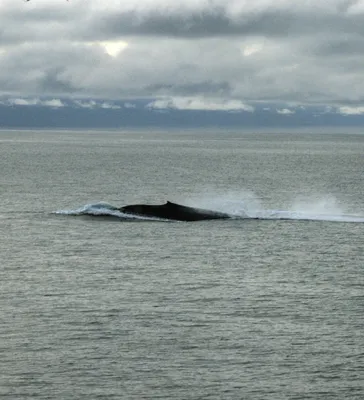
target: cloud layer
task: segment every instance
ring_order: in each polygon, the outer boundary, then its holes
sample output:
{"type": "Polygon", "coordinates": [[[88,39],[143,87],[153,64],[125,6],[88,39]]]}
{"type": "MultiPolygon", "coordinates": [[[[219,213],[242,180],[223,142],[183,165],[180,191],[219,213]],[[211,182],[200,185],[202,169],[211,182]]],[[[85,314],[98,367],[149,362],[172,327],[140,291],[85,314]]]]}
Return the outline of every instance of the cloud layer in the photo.
{"type": "MultiPolygon", "coordinates": [[[[279,108],[281,113],[289,115],[291,104],[324,104],[342,107],[342,114],[358,113],[364,103],[364,0],[310,0],[295,2],[288,0],[187,0],[182,3],[169,0],[102,0],[32,0],[26,3],[20,0],[1,0],[0,7],[0,93],[15,96],[80,96],[106,99],[153,98],[160,102],[171,101],[174,108],[199,107],[202,103],[210,109],[243,110],[256,102],[288,104],[279,108]]],[[[163,103],[155,102],[153,108],[163,103]]]]}

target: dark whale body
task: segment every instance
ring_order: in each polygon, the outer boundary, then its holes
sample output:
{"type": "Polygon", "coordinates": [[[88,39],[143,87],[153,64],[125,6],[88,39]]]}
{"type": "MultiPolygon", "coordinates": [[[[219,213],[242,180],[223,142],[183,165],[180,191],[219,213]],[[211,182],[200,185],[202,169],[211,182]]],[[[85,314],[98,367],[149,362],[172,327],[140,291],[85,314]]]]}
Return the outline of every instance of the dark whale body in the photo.
{"type": "Polygon", "coordinates": [[[230,215],[223,213],[191,207],[181,205],[167,201],[167,203],[162,205],[151,205],[143,204],[129,205],[119,208],[119,211],[128,214],[147,217],[152,217],[171,220],[182,221],[196,221],[220,219],[227,219],[232,217],[230,215]]]}

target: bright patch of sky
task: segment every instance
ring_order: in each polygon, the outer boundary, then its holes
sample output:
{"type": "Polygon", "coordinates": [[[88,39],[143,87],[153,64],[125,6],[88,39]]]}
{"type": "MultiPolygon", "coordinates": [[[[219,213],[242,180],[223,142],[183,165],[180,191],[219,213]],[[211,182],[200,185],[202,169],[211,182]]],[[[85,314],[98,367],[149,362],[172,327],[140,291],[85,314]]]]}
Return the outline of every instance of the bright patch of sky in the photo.
{"type": "Polygon", "coordinates": [[[104,41],[100,42],[97,42],[105,49],[106,53],[112,57],[117,57],[123,50],[127,48],[128,44],[127,42],[123,41],[104,41]]]}

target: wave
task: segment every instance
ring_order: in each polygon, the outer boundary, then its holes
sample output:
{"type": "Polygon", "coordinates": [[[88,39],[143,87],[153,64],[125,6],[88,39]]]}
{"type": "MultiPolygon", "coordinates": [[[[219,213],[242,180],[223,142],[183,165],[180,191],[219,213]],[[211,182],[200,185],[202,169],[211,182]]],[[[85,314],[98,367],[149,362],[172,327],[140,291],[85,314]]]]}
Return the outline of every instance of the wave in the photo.
{"type": "MultiPolygon", "coordinates": [[[[364,223],[364,214],[349,214],[342,212],[335,202],[320,201],[318,202],[297,202],[292,206],[291,210],[265,209],[256,198],[251,199],[247,201],[227,200],[224,198],[209,198],[196,201],[187,201],[183,203],[193,207],[202,208],[227,213],[234,219],[284,220],[318,221],[339,222],[364,223]]],[[[85,205],[75,209],[55,211],[55,213],[60,215],[77,216],[105,217],[129,221],[169,221],[169,220],[152,217],[147,217],[122,213],[117,207],[105,202],[98,202],[85,205]]]]}
{"type": "Polygon", "coordinates": [[[110,204],[106,202],[99,202],[95,203],[87,204],[81,207],[75,209],[65,210],[59,210],[54,213],[59,215],[78,216],[106,217],[115,218],[122,220],[131,220],[129,221],[138,220],[146,220],[167,221],[162,219],[158,218],[139,216],[138,215],[126,214],[120,211],[117,207],[110,204]]]}

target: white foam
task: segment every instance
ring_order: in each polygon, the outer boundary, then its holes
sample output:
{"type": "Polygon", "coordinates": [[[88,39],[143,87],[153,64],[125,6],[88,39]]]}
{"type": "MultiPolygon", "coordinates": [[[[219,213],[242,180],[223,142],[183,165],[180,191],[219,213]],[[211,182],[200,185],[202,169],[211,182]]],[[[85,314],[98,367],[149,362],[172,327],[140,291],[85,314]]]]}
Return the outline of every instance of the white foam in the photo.
{"type": "Polygon", "coordinates": [[[260,198],[250,191],[243,191],[241,192],[232,192],[215,195],[208,193],[185,200],[188,205],[227,213],[238,218],[254,218],[274,220],[283,220],[281,219],[296,220],[329,221],[338,222],[364,222],[364,214],[347,214],[334,196],[328,195],[322,195],[302,197],[293,200],[292,205],[285,210],[279,209],[264,208],[264,199],[260,198]]]}
{"type": "Polygon", "coordinates": [[[62,210],[56,211],[56,214],[69,215],[103,215],[120,216],[125,214],[120,212],[117,208],[105,202],[100,202],[92,204],[87,204],[79,208],[71,210],[62,210]]]}
{"type": "Polygon", "coordinates": [[[109,216],[127,220],[163,220],[159,218],[148,217],[129,214],[124,213],[120,211],[117,207],[113,206],[108,203],[104,202],[100,202],[96,203],[92,203],[73,210],[59,210],[54,213],[62,215],[79,216],[83,215],[98,216],[109,216]]]}

